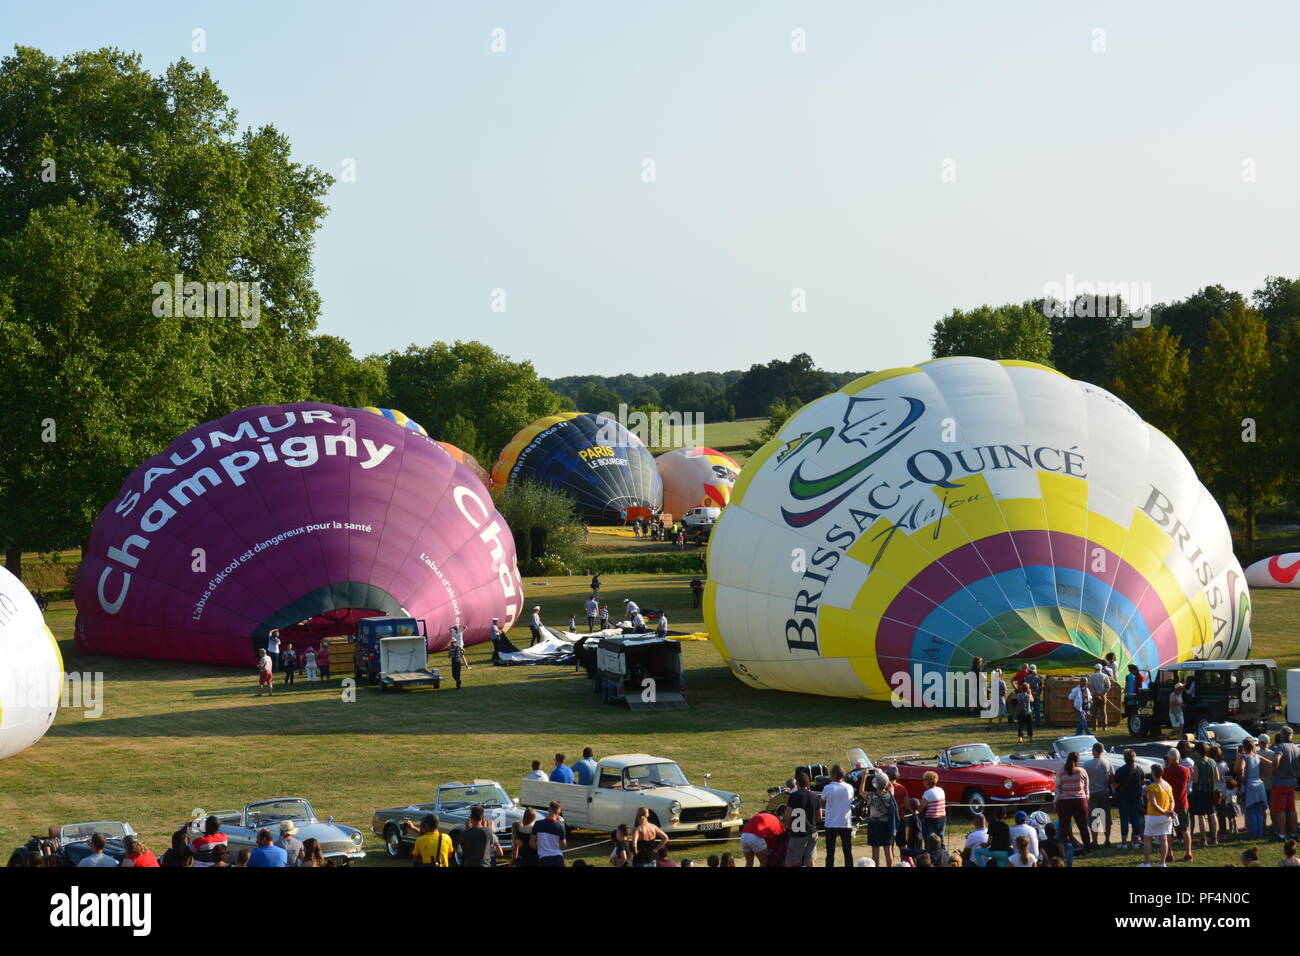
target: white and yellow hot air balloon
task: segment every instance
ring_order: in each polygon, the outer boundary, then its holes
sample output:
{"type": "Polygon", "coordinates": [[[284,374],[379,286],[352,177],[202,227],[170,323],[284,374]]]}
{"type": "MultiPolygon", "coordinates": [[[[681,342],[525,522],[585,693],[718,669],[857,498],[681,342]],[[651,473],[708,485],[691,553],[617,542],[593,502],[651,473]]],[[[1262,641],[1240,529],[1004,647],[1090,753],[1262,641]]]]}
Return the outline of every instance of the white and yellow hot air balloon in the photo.
{"type": "Polygon", "coordinates": [[[1095,661],[1113,651],[1120,666],[1151,668],[1191,658],[1241,658],[1250,654],[1250,599],[1223,514],[1178,448],[1113,395],[1040,365],[957,357],[871,374],[802,408],[745,466],[711,538],[705,612],[710,635],[736,675],[751,686],[836,696],[888,699],[901,679],[944,682],[971,669],[973,659],[1069,664],[1095,661]]]}
{"type": "Polygon", "coordinates": [[[0,759],[14,755],[38,741],[52,724],[57,711],[62,683],[62,658],[57,644],[46,626],[40,609],[23,584],[7,570],[0,568],[0,759]]]}

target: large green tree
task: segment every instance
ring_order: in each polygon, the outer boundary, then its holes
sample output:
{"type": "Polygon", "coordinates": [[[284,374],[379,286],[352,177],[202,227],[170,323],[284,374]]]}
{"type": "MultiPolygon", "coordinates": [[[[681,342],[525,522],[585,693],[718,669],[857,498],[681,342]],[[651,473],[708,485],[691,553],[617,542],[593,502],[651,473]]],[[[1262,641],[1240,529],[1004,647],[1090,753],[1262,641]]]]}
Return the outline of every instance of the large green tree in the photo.
{"type": "Polygon", "coordinates": [[[348,342],[340,337],[328,335],[318,335],[311,338],[309,346],[311,381],[307,392],[312,399],[345,407],[362,407],[378,405],[384,398],[387,388],[387,367],[382,356],[355,357],[348,342]]]}
{"type": "Polygon", "coordinates": [[[1225,319],[1212,321],[1197,372],[1191,405],[1197,432],[1191,443],[1200,476],[1210,487],[1230,492],[1241,505],[1246,559],[1255,558],[1255,527],[1257,512],[1279,489],[1288,471],[1285,450],[1291,427],[1275,410],[1274,357],[1270,348],[1266,323],[1239,300],[1225,319]]]}
{"type": "Polygon", "coordinates": [[[727,400],[735,409],[735,415],[742,417],[757,417],[765,415],[773,403],[780,402],[798,407],[834,390],[831,376],[816,367],[808,354],[800,353],[787,360],[773,360],[764,365],[755,364],[727,389],[727,400]]]}
{"type": "MultiPolygon", "coordinates": [[[[490,456],[496,456],[517,430],[533,420],[553,414],[561,408],[561,399],[540,381],[530,361],[514,362],[482,343],[457,341],[454,345],[439,341],[424,347],[412,345],[403,352],[392,352],[387,356],[389,393],[388,403],[422,424],[432,437],[440,439],[454,416],[471,416],[478,440],[490,456]]],[[[491,461],[481,462],[490,469],[491,461]]]]}
{"type": "Polygon", "coordinates": [[[1179,339],[1164,328],[1146,327],[1135,332],[1115,346],[1113,390],[1147,422],[1165,433],[1171,440],[1180,445],[1187,433],[1187,398],[1190,379],[1190,361],[1188,353],[1181,349],[1179,339]]]}
{"type": "MultiPolygon", "coordinates": [[[[319,306],[311,271],[312,237],[326,211],[321,199],[331,180],[326,174],[291,161],[288,141],[272,127],[239,132],[235,112],[213,78],[182,60],[155,76],[142,69],[140,57],[109,48],[59,58],[18,46],[0,65],[0,288],[8,299],[4,314],[8,388],[25,381],[23,396],[42,396],[40,388],[56,382],[66,392],[53,408],[59,440],[14,449],[32,459],[0,470],[0,498],[7,502],[0,538],[10,559],[28,545],[63,546],[84,537],[92,517],[133,463],[188,427],[246,405],[307,398],[312,364],[303,360],[319,306]],[[257,292],[257,314],[214,316],[205,295],[189,314],[166,314],[175,298],[158,288],[180,274],[183,282],[245,283],[257,292]],[[88,461],[94,469],[86,482],[72,479],[88,461]],[[134,388],[128,374],[149,387],[134,388]]],[[[8,436],[30,436],[33,399],[0,405],[0,426],[8,436]]]]}
{"type": "Polygon", "coordinates": [[[995,307],[986,305],[970,310],[956,309],[935,324],[931,337],[932,357],[937,358],[951,356],[971,356],[992,359],[1022,360],[1050,365],[1052,360],[1052,339],[1047,316],[1030,301],[1020,304],[1007,304],[995,307]]]}

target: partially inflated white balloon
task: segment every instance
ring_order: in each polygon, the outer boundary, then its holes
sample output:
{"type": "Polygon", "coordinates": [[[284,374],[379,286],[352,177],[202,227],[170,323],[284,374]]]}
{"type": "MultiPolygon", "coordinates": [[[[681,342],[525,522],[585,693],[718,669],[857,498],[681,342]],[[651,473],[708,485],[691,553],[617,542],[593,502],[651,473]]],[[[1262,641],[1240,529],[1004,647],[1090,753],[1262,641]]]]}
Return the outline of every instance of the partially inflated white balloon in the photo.
{"type": "Polygon", "coordinates": [[[38,741],[52,724],[57,711],[62,680],[62,658],[58,647],[34,599],[21,582],[4,568],[0,568],[0,759],[14,755],[38,741]]]}

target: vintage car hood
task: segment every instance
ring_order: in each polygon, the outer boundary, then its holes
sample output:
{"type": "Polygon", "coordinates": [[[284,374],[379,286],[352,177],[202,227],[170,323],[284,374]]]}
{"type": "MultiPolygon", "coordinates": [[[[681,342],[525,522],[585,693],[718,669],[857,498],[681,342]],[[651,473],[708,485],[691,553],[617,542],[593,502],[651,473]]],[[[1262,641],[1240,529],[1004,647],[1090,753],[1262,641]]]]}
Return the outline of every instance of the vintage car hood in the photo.
{"type": "Polygon", "coordinates": [[[669,802],[676,800],[684,807],[694,807],[726,805],[727,801],[711,790],[690,786],[665,786],[630,792],[640,794],[647,798],[659,799],[669,802]]]}
{"type": "Polygon", "coordinates": [[[975,778],[1000,781],[1004,779],[1010,779],[1016,784],[1031,784],[1038,783],[1051,776],[1049,771],[1028,766],[1008,763],[984,764],[968,767],[954,768],[939,771],[941,779],[950,778],[956,775],[965,775],[975,778]]]}

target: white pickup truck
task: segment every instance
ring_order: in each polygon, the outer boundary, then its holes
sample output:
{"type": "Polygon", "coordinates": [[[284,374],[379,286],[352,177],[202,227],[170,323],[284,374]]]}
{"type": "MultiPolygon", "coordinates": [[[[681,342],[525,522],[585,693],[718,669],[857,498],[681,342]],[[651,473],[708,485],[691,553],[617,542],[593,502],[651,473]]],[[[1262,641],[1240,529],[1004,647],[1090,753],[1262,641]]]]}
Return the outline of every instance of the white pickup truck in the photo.
{"type": "Polygon", "coordinates": [[[572,828],[609,832],[622,823],[633,826],[639,806],[650,809],[651,820],[670,835],[699,834],[718,839],[733,838],[742,825],[739,794],[691,785],[677,764],[669,759],[640,754],[607,757],[599,761],[594,786],[527,779],[522,782],[520,804],[544,812],[552,801],[560,802],[565,822],[572,828]]]}

